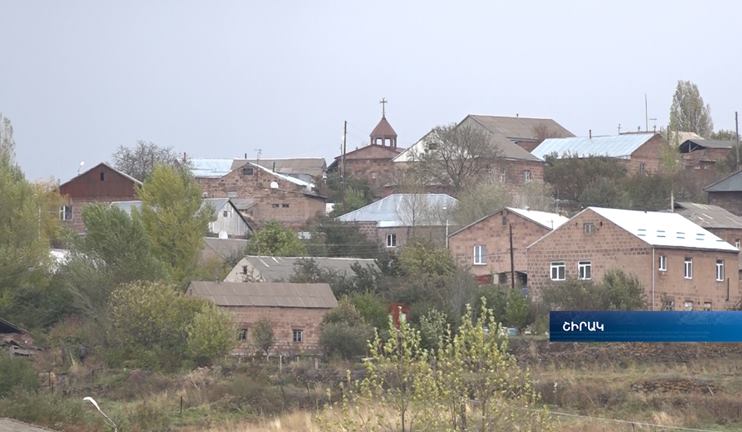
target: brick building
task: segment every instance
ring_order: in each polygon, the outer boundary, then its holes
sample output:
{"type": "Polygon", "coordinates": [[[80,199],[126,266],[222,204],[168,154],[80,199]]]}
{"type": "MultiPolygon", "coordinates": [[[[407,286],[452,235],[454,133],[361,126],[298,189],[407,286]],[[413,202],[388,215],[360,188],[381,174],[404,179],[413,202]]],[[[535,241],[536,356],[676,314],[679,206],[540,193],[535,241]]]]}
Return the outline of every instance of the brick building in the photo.
{"type": "Polygon", "coordinates": [[[699,170],[714,169],[717,163],[724,161],[730,155],[734,148],[735,143],[730,141],[711,140],[703,139],[688,139],[679,145],[678,149],[681,155],[682,166],[686,169],[695,169],[699,170]]]}
{"type": "Polygon", "coordinates": [[[544,235],[566,222],[567,218],[554,213],[513,208],[504,208],[474,222],[451,234],[448,243],[449,251],[460,266],[469,270],[481,283],[496,283],[505,284],[510,281],[511,261],[510,231],[512,230],[512,245],[513,267],[518,285],[525,286],[527,281],[526,247],[544,235]]]}
{"type": "Polygon", "coordinates": [[[569,157],[587,158],[592,157],[607,157],[616,159],[622,162],[629,174],[645,174],[656,173],[661,170],[662,158],[669,146],[661,134],[653,133],[627,133],[613,136],[599,136],[546,139],[532,151],[534,155],[542,159],[549,155],[553,155],[558,158],[569,157]]]}
{"type": "Polygon", "coordinates": [[[328,168],[328,172],[334,172],[347,178],[361,179],[367,181],[373,192],[378,195],[382,193],[384,186],[394,181],[395,177],[393,159],[402,151],[397,148],[397,135],[383,112],[382,117],[370,135],[370,144],[337,156],[328,168]]]}
{"type": "Polygon", "coordinates": [[[739,170],[711,184],[703,190],[707,192],[708,204],[715,205],[723,208],[738,216],[742,216],[742,170],[739,170]]]}
{"type": "Polygon", "coordinates": [[[101,163],[60,185],[59,191],[64,200],[64,205],[60,207],[59,216],[62,224],[77,233],[83,233],[85,229],[84,222],[82,218],[82,209],[89,203],[109,203],[115,201],[133,200],[137,198],[137,188],[143,185],[140,181],[116,169],[105,163],[101,163]]]}
{"type": "MultiPolygon", "coordinates": [[[[732,245],[739,249],[742,244],[742,217],[734,214],[718,206],[687,202],[676,202],[674,206],[675,213],[678,213],[732,245]]],[[[742,253],[739,257],[740,272],[742,270],[742,253]]],[[[742,278],[740,282],[742,285],[742,278]]]]}
{"type": "Polygon", "coordinates": [[[277,173],[257,164],[246,162],[233,169],[233,159],[193,159],[191,162],[192,172],[203,191],[205,198],[232,198],[240,212],[254,222],[258,227],[264,223],[273,220],[295,229],[302,227],[308,220],[316,216],[325,214],[326,198],[317,192],[314,184],[291,176],[277,173]]]}
{"type": "Polygon", "coordinates": [[[570,279],[601,281],[607,270],[619,269],[636,276],[645,290],[648,308],[654,310],[726,309],[735,305],[740,301],[738,249],[677,213],[647,212],[589,207],[556,229],[542,237],[527,248],[528,285],[532,296],[538,297],[543,289],[570,279]]]}
{"type": "Polygon", "coordinates": [[[443,246],[447,235],[447,230],[455,223],[449,218],[458,202],[455,198],[445,194],[392,194],[366,206],[337,217],[338,221],[355,224],[370,240],[378,243],[383,247],[393,250],[404,246],[411,237],[436,243],[443,246]]]}
{"type": "MultiPolygon", "coordinates": [[[[481,161],[488,166],[493,176],[506,185],[517,186],[534,181],[543,182],[543,160],[531,154],[530,150],[544,139],[550,137],[573,137],[572,133],[551,119],[543,119],[520,117],[509,117],[474,115],[467,115],[462,121],[457,124],[456,128],[471,128],[484,131],[499,154],[495,161],[481,161]]],[[[439,145],[444,145],[432,130],[394,159],[397,170],[402,171],[409,168],[420,160],[421,156],[429,152],[435,152],[439,145]]]]}
{"type": "Polygon", "coordinates": [[[294,354],[319,351],[320,325],[325,314],[337,306],[337,301],[329,285],[325,283],[245,283],[192,281],[187,290],[187,294],[213,302],[232,316],[237,327],[238,346],[233,353],[237,355],[244,355],[256,352],[252,331],[257,322],[264,319],[270,322],[273,330],[274,342],[270,352],[288,354],[294,354]]]}
{"type": "Polygon", "coordinates": [[[298,266],[305,260],[309,259],[320,269],[341,276],[354,276],[353,265],[359,265],[363,268],[371,267],[378,272],[379,269],[374,259],[369,259],[338,257],[282,257],[249,255],[243,257],[233,268],[225,278],[224,282],[274,282],[289,281],[295,274],[298,266]]]}

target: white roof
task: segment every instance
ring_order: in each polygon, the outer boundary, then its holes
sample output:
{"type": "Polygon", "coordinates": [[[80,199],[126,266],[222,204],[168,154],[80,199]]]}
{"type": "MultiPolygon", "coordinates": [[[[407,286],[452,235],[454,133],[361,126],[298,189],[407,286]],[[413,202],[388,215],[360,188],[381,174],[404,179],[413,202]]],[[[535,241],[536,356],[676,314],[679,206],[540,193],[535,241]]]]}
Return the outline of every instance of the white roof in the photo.
{"type": "Polygon", "coordinates": [[[556,138],[546,139],[530,153],[542,159],[546,156],[556,154],[557,158],[572,156],[582,157],[601,156],[617,158],[629,159],[632,153],[649,140],[654,137],[655,133],[641,133],[637,134],[627,134],[612,136],[574,137],[568,138],[556,138]]]}
{"type": "Polygon", "coordinates": [[[231,170],[233,159],[190,159],[189,161],[192,175],[195,177],[221,177],[231,172],[231,170]]]}
{"type": "Polygon", "coordinates": [[[507,210],[520,215],[552,230],[557,228],[568,221],[570,219],[555,213],[523,209],[507,207],[507,210]]]}
{"type": "Polygon", "coordinates": [[[708,249],[735,252],[739,251],[735,247],[677,213],[655,212],[589,207],[588,209],[593,211],[652,246],[658,246],[701,249],[708,249]]]}
{"type": "Polygon", "coordinates": [[[446,215],[451,214],[458,201],[454,198],[445,194],[434,194],[393,194],[359,209],[350,212],[336,218],[340,222],[376,222],[378,227],[392,227],[418,225],[427,226],[445,225],[446,215]]]}
{"type": "Polygon", "coordinates": [[[426,134],[422,137],[414,144],[408,148],[391,160],[396,163],[414,161],[418,160],[420,156],[424,154],[426,150],[426,145],[431,136],[434,132],[432,130],[426,134]]]}
{"type": "Polygon", "coordinates": [[[295,177],[290,176],[278,173],[262,166],[251,162],[247,162],[247,164],[264,171],[281,179],[295,184],[301,186],[311,189],[315,186],[313,183],[302,180],[295,177]]]}

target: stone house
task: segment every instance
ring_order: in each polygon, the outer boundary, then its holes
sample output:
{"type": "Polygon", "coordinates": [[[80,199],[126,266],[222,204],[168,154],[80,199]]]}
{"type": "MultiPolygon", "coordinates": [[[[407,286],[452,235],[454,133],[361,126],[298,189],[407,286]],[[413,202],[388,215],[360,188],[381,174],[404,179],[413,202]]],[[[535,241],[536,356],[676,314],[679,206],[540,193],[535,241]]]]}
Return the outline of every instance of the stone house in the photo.
{"type": "Polygon", "coordinates": [[[598,136],[563,138],[552,138],[544,140],[540,145],[533,150],[532,154],[543,160],[546,156],[552,155],[558,158],[571,157],[587,158],[592,157],[605,157],[617,159],[623,164],[629,174],[653,174],[659,172],[661,168],[663,154],[670,149],[665,139],[659,133],[627,133],[610,136],[598,136]]]}
{"type": "Polygon", "coordinates": [[[361,179],[366,181],[377,196],[381,194],[385,186],[393,182],[396,176],[394,171],[395,167],[392,161],[401,151],[397,146],[397,135],[383,113],[381,119],[369,136],[370,144],[353,150],[337,156],[328,168],[328,172],[336,173],[347,178],[361,179]]]}
{"type": "MultiPolygon", "coordinates": [[[[497,148],[498,155],[495,161],[485,161],[492,173],[493,177],[508,186],[515,187],[531,182],[543,182],[543,161],[529,152],[545,138],[552,137],[573,137],[572,133],[551,119],[473,115],[468,115],[455,127],[460,128],[472,128],[485,131],[490,138],[492,145],[497,148]]],[[[444,145],[432,130],[417,141],[417,142],[394,158],[394,163],[401,172],[413,166],[426,153],[435,152],[439,145],[444,145]]]]}
{"type": "Polygon", "coordinates": [[[532,296],[538,298],[542,290],[570,279],[600,281],[608,270],[620,269],[637,277],[645,291],[648,308],[652,310],[725,310],[740,302],[738,249],[677,213],[663,212],[649,212],[589,207],[527,247],[528,288],[532,296]]]}
{"type": "Polygon", "coordinates": [[[320,325],[325,314],[337,306],[337,301],[329,285],[325,283],[247,283],[192,281],[187,290],[187,294],[213,302],[232,316],[236,325],[238,345],[233,354],[238,355],[245,355],[257,352],[254,342],[253,330],[257,322],[264,319],[270,322],[273,330],[274,342],[271,352],[291,355],[319,351],[320,325]]]}
{"type": "Polygon", "coordinates": [[[318,193],[314,184],[291,176],[277,173],[257,164],[246,162],[237,168],[232,168],[234,161],[230,159],[191,159],[192,173],[201,187],[205,198],[232,198],[240,212],[259,227],[266,222],[274,220],[294,229],[298,229],[313,217],[325,214],[326,198],[318,193]]]}
{"type": "Polygon", "coordinates": [[[734,149],[735,143],[730,141],[711,140],[703,139],[688,139],[679,145],[678,149],[680,153],[681,160],[683,168],[687,169],[704,170],[708,169],[713,170],[717,163],[724,161],[731,153],[734,149]]]}
{"type": "Polygon", "coordinates": [[[290,281],[300,263],[304,260],[311,259],[318,268],[341,275],[354,276],[352,266],[357,264],[364,268],[369,266],[376,270],[379,270],[375,260],[371,259],[336,257],[289,257],[255,256],[250,255],[242,258],[224,279],[225,282],[281,282],[290,281]]]}
{"type": "Polygon", "coordinates": [[[137,198],[137,188],[143,185],[140,181],[116,169],[105,163],[100,163],[59,186],[59,192],[65,203],[60,207],[59,217],[62,224],[77,233],[84,233],[85,228],[81,210],[89,203],[109,203],[117,201],[133,200],[137,198]]]}
{"type": "Polygon", "coordinates": [[[512,236],[512,268],[516,276],[516,283],[521,286],[527,285],[527,271],[526,248],[530,244],[567,221],[566,217],[554,213],[514,208],[504,208],[463,227],[448,237],[448,249],[457,263],[474,275],[479,282],[506,284],[511,280],[511,234],[512,236]]]}
{"type": "Polygon", "coordinates": [[[247,159],[247,154],[244,159],[234,159],[232,163],[232,169],[240,168],[247,163],[257,164],[267,169],[277,173],[297,178],[316,185],[320,185],[326,175],[327,165],[324,158],[295,158],[273,159],[247,159]]]}
{"type": "Polygon", "coordinates": [[[703,189],[707,194],[708,204],[715,205],[723,208],[738,216],[742,216],[742,170],[739,170],[722,178],[703,189]]]}
{"type": "Polygon", "coordinates": [[[361,208],[347,213],[336,218],[337,221],[355,224],[366,237],[391,251],[402,247],[412,238],[429,241],[443,246],[449,230],[455,223],[449,218],[458,202],[455,198],[445,194],[392,194],[361,208]]]}

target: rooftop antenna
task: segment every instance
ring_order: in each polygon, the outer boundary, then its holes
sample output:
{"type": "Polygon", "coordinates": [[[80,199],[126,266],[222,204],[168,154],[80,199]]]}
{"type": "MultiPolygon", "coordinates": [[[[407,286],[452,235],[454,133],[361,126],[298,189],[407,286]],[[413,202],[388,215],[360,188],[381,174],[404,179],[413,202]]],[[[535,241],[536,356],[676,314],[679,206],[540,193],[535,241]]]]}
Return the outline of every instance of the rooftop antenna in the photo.
{"type": "Polygon", "coordinates": [[[259,165],[260,165],[260,157],[262,154],[262,150],[261,148],[257,148],[256,150],[255,148],[256,154],[256,164],[259,165]]]}
{"type": "Polygon", "coordinates": [[[621,133],[621,123],[619,123],[617,128],[619,136],[621,133]]]}
{"type": "Polygon", "coordinates": [[[648,108],[647,95],[645,92],[644,96],[645,108],[645,131],[648,132],[648,125],[649,121],[648,114],[648,108]]]}

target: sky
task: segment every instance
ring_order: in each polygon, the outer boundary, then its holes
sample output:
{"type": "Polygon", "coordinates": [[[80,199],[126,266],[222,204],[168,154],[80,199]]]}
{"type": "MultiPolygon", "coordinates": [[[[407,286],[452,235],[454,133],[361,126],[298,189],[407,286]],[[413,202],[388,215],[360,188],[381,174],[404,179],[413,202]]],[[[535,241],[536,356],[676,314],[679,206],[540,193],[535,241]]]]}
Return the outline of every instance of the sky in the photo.
{"type": "Polygon", "coordinates": [[[434,126],[460,121],[468,114],[551,117],[578,136],[616,134],[618,124],[632,130],[645,125],[644,94],[647,98],[650,129],[666,125],[676,81],[689,80],[697,84],[718,129],[734,129],[734,111],[742,109],[742,59],[740,53],[742,2],[732,1],[435,1],[352,1],[102,0],[0,0],[0,110],[15,127],[16,159],[29,179],[69,179],[75,175],[82,160],[87,168],[109,159],[119,146],[131,146],[144,139],[192,157],[215,158],[254,157],[260,148],[263,158],[294,157],[325,157],[329,161],[339,153],[344,121],[348,121],[348,150],[364,145],[381,114],[379,99],[387,98],[387,118],[399,134],[398,144],[407,148],[434,126]]]}

